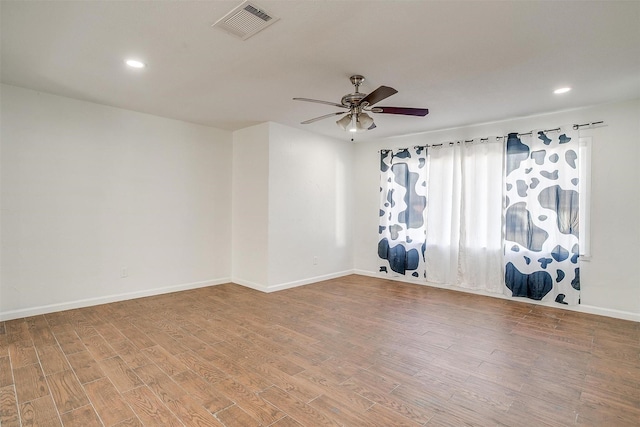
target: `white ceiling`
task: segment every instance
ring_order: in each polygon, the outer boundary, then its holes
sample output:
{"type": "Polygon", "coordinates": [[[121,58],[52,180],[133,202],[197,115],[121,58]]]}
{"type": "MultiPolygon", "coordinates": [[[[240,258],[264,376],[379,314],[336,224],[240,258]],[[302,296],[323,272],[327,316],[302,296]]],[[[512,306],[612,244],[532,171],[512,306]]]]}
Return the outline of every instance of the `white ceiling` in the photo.
{"type": "Polygon", "coordinates": [[[367,78],[360,91],[367,93],[382,85],[392,86],[400,92],[379,104],[389,106],[430,108],[430,114],[424,118],[374,114],[378,129],[356,136],[361,140],[453,127],[640,97],[640,1],[296,1],[256,0],[256,4],[281,20],[244,42],[210,26],[242,1],[1,1],[1,82],[46,92],[230,130],[266,121],[272,121],[347,140],[332,118],[304,126],[301,121],[339,110],[332,106],[293,101],[292,97],[307,97],[336,102],[353,89],[347,77],[358,72],[367,78]],[[127,69],[122,60],[131,57],[140,58],[149,65],[145,70],[127,69]],[[551,90],[568,84],[574,90],[563,96],[554,95],[551,90]]]}

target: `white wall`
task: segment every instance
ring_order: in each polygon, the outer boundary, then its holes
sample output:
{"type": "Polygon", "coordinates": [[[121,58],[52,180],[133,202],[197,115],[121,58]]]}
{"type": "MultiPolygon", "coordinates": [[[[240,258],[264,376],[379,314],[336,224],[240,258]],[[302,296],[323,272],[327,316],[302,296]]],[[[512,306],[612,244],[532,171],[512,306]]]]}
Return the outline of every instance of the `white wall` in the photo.
{"type": "Polygon", "coordinates": [[[592,161],[591,260],[581,263],[581,287],[582,307],[598,313],[640,320],[640,282],[636,269],[640,262],[640,100],[629,101],[558,113],[508,120],[500,122],[356,144],[355,192],[354,230],[355,270],[364,274],[377,274],[379,263],[377,255],[379,149],[438,143],[478,137],[505,135],[511,132],[526,132],[533,129],[548,129],[562,125],[604,120],[607,126],[601,128],[581,130],[580,136],[593,136],[592,161]]]}
{"type": "Polygon", "coordinates": [[[2,85],[1,174],[1,249],[0,320],[228,281],[231,275],[231,193],[229,184],[232,133],[211,128],[2,85]],[[128,277],[120,278],[123,267],[128,277]]]}
{"type": "MultiPolygon", "coordinates": [[[[232,180],[232,276],[234,282],[257,289],[264,289],[268,283],[268,215],[269,181],[269,123],[264,123],[240,130],[233,133],[232,180]]],[[[221,157],[220,162],[226,161],[221,157]]]]}
{"type": "Polygon", "coordinates": [[[270,123],[269,182],[269,290],[275,290],[350,273],[353,267],[351,228],[351,219],[353,146],[351,142],[326,137],[277,124],[270,123]]]}

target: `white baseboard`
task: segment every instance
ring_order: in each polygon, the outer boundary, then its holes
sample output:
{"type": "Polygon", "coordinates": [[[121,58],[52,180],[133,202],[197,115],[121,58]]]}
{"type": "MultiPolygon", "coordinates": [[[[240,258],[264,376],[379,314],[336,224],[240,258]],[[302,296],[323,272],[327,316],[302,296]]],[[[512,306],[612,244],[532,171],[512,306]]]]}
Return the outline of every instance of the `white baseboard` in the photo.
{"type": "Polygon", "coordinates": [[[426,282],[422,280],[399,276],[395,277],[368,271],[355,269],[339,272],[276,285],[266,286],[252,282],[239,279],[224,278],[190,283],[119,294],[79,300],[62,303],[26,308],[4,312],[0,312],[0,321],[4,321],[61,311],[151,296],[228,283],[233,283],[263,292],[269,293],[354,274],[389,280],[481,295],[561,309],[633,321],[640,322],[640,313],[636,313],[600,307],[585,305],[569,306],[551,303],[544,303],[524,298],[513,299],[501,294],[473,290],[455,286],[448,286],[426,282]]]}
{"type": "Polygon", "coordinates": [[[347,275],[354,274],[354,270],[348,270],[346,271],[338,272],[296,281],[273,285],[266,286],[253,282],[235,278],[231,278],[233,283],[266,293],[269,293],[296,287],[345,276],[347,275]]]}
{"type": "Polygon", "coordinates": [[[626,320],[640,322],[640,314],[631,312],[624,311],[593,306],[581,304],[577,306],[570,306],[566,309],[585,313],[604,316],[626,320]]]}
{"type": "Polygon", "coordinates": [[[408,283],[468,293],[504,299],[512,301],[520,302],[560,309],[621,319],[640,322],[640,313],[630,312],[581,304],[574,306],[559,304],[551,302],[541,302],[525,298],[511,298],[501,293],[493,293],[469,289],[452,285],[444,285],[432,283],[419,279],[408,278],[400,275],[396,276],[356,269],[353,274],[408,283]]]}
{"type": "Polygon", "coordinates": [[[32,307],[4,312],[0,312],[0,321],[10,320],[55,312],[121,301],[187,290],[222,284],[231,282],[231,278],[222,278],[220,279],[210,280],[169,286],[160,288],[155,288],[139,291],[104,296],[54,304],[32,307]]]}
{"type": "Polygon", "coordinates": [[[241,279],[236,278],[232,278],[231,281],[233,283],[239,285],[259,291],[264,292],[268,292],[267,287],[268,286],[249,281],[241,279]]]}
{"type": "Polygon", "coordinates": [[[296,287],[332,279],[349,275],[354,274],[354,270],[348,270],[346,271],[338,272],[296,281],[289,282],[276,285],[272,285],[268,286],[266,292],[273,292],[296,287]]]}

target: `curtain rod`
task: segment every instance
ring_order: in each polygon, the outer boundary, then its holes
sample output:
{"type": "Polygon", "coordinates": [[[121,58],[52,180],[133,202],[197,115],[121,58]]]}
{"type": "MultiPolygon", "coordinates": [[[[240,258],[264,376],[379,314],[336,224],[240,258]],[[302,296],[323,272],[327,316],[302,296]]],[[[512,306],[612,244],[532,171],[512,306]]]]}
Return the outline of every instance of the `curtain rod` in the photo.
{"type": "MultiPolygon", "coordinates": [[[[573,124],[572,127],[574,130],[578,130],[582,127],[591,126],[604,123],[604,121],[598,121],[596,122],[592,122],[584,124],[573,124]]],[[[559,128],[543,130],[542,132],[552,132],[561,130],[561,127],[557,127],[559,128]]],[[[529,131],[531,132],[523,133],[518,133],[517,135],[519,136],[532,135],[534,131],[529,131]]]]}
{"type": "MultiPolygon", "coordinates": [[[[434,144],[417,145],[413,147],[414,149],[421,148],[436,147],[440,147],[446,145],[452,146],[458,144],[463,143],[469,143],[474,141],[477,139],[472,139],[468,140],[464,140],[434,144]]],[[[578,130],[583,127],[598,125],[604,124],[604,121],[596,121],[583,124],[573,124],[572,127],[574,130],[578,130]]],[[[557,131],[561,130],[561,126],[553,129],[546,129],[541,132],[550,132],[557,131]]],[[[516,135],[521,136],[532,135],[534,131],[532,131],[525,133],[519,133],[516,135]]],[[[489,140],[487,136],[486,138],[479,138],[480,142],[485,142],[489,140]]],[[[498,139],[503,139],[509,136],[498,136],[494,138],[498,139]]],[[[385,152],[392,151],[391,149],[381,149],[380,152],[385,152]]],[[[409,148],[399,148],[396,150],[406,150],[409,148]]]]}
{"type": "Polygon", "coordinates": [[[604,121],[599,121],[595,122],[592,122],[584,124],[574,124],[573,127],[574,130],[579,130],[580,127],[592,126],[601,124],[604,125],[604,121]]]}
{"type": "MultiPolygon", "coordinates": [[[[561,130],[561,128],[559,126],[558,128],[550,129],[546,129],[541,132],[545,133],[548,132],[552,132],[561,130]]],[[[530,132],[522,133],[517,133],[517,137],[522,136],[532,135],[534,131],[528,131],[530,132]]],[[[578,128],[574,127],[578,125],[573,125],[575,130],[576,129],[578,128]]]]}

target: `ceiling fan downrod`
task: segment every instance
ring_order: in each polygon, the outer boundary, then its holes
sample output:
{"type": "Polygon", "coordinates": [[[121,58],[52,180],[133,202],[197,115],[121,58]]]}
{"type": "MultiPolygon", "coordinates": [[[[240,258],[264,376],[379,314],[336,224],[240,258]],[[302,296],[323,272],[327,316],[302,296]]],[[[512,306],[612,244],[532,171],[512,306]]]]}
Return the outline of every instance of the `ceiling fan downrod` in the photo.
{"type": "Polygon", "coordinates": [[[360,102],[365,98],[366,94],[359,92],[359,88],[362,83],[365,79],[362,75],[354,75],[349,78],[351,82],[355,87],[355,92],[343,96],[341,100],[341,104],[353,111],[354,107],[359,106],[360,102]]]}
{"type": "Polygon", "coordinates": [[[358,93],[359,91],[359,87],[365,79],[362,75],[352,75],[350,78],[351,83],[355,86],[355,92],[358,93]]]}

